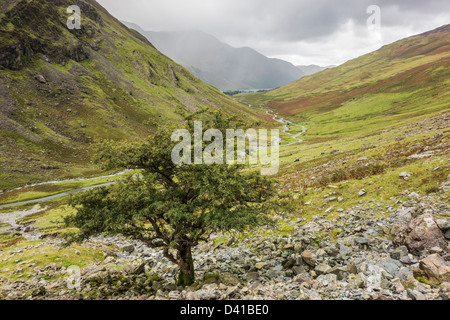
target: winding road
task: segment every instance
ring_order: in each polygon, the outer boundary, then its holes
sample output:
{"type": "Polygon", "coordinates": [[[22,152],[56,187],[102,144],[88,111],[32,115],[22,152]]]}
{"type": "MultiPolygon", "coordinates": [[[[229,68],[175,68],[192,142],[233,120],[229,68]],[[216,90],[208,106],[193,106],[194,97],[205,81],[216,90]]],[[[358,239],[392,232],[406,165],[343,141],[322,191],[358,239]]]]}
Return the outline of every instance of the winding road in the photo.
{"type": "MultiPolygon", "coordinates": [[[[92,189],[110,185],[117,183],[115,182],[110,182],[77,189],[60,193],[54,195],[41,198],[23,201],[5,204],[0,205],[0,209],[2,208],[28,204],[33,203],[37,203],[57,199],[68,195],[92,189]]],[[[132,170],[125,170],[118,173],[102,176],[91,178],[79,178],[64,180],[58,180],[32,184],[17,188],[7,191],[8,192],[20,190],[25,188],[43,185],[65,182],[86,181],[105,178],[114,177],[122,175],[132,170]]]]}
{"type": "MultiPolygon", "coordinates": [[[[288,131],[290,131],[290,126],[299,126],[299,125],[294,124],[290,121],[283,118],[278,119],[279,115],[278,114],[274,114],[272,110],[266,110],[266,114],[271,115],[274,117],[272,119],[282,124],[283,124],[283,128],[282,132],[290,136],[297,141],[288,144],[280,145],[280,147],[284,147],[293,145],[299,143],[303,142],[303,140],[299,138],[302,134],[304,134],[307,130],[305,126],[301,126],[299,127],[302,127],[302,131],[294,135],[288,131]]],[[[279,142],[281,142],[281,138],[280,137],[279,142]]]]}

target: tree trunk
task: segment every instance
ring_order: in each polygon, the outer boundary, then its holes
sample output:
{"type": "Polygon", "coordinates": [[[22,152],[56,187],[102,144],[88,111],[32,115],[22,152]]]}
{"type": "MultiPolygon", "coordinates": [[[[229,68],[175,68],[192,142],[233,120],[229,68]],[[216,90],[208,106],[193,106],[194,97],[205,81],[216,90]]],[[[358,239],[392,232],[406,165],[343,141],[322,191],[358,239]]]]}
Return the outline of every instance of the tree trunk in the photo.
{"type": "Polygon", "coordinates": [[[189,243],[181,243],[177,249],[177,258],[179,269],[179,273],[177,283],[178,286],[189,286],[195,282],[195,278],[194,267],[191,249],[192,249],[192,245],[189,243]]]}

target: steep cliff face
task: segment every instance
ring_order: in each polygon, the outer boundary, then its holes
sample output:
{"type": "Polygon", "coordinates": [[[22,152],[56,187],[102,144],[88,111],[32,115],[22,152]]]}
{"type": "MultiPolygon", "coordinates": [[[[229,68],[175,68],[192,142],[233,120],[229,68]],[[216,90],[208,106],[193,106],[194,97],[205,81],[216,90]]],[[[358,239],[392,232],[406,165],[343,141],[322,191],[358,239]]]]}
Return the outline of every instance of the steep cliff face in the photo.
{"type": "Polygon", "coordinates": [[[219,108],[228,113],[249,119],[258,118],[257,114],[192,76],[188,71],[160,53],[141,34],[127,28],[93,0],[77,1],[81,11],[81,29],[68,30],[67,20],[71,14],[66,9],[75,2],[66,0],[13,0],[0,2],[0,190],[31,182],[66,176],[73,176],[92,171],[90,144],[97,139],[135,139],[142,138],[152,133],[155,123],[181,120],[177,110],[192,111],[202,107],[219,108]]]}

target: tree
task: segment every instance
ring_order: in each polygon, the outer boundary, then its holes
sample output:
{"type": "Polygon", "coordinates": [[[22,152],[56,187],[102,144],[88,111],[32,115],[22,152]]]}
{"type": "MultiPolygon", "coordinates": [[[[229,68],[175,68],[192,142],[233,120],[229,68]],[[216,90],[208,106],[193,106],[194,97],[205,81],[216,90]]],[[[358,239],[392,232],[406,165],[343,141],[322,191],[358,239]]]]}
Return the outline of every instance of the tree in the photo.
{"type": "MultiPolygon", "coordinates": [[[[244,230],[270,220],[265,213],[264,205],[274,194],[273,181],[260,175],[259,172],[253,172],[243,165],[176,165],[172,162],[171,153],[176,143],[171,141],[172,128],[160,128],[157,133],[144,142],[117,145],[111,142],[104,143],[99,150],[98,159],[108,168],[120,168],[141,169],[141,173],[115,185],[96,189],[79,194],[72,198],[70,204],[77,209],[76,213],[66,218],[66,224],[79,228],[78,232],[70,236],[69,241],[80,241],[101,233],[120,234],[140,240],[153,247],[162,245],[164,256],[179,266],[177,285],[187,286],[192,284],[195,280],[192,250],[201,240],[207,240],[210,234],[217,231],[244,230]]],[[[221,130],[239,125],[236,119],[223,117],[220,113],[216,113],[204,130],[210,127],[221,130]]],[[[192,127],[192,116],[187,120],[188,128],[192,127]]]]}

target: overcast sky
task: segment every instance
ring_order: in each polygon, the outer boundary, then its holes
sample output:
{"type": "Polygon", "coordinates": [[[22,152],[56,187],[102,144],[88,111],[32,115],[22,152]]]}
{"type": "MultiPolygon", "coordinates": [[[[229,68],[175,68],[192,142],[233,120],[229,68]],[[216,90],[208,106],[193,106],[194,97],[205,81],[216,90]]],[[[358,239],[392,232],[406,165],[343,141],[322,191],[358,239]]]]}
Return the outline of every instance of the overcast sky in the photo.
{"type": "Polygon", "coordinates": [[[450,23],[450,0],[445,0],[98,0],[106,9],[118,19],[138,24],[146,31],[168,31],[199,30],[210,34],[235,47],[250,47],[267,56],[286,60],[299,65],[317,64],[323,66],[340,64],[348,60],[377,49],[385,44],[450,23]],[[375,27],[367,28],[367,21],[373,13],[366,13],[370,5],[377,5],[381,10],[381,23],[379,29],[375,27]]]}

